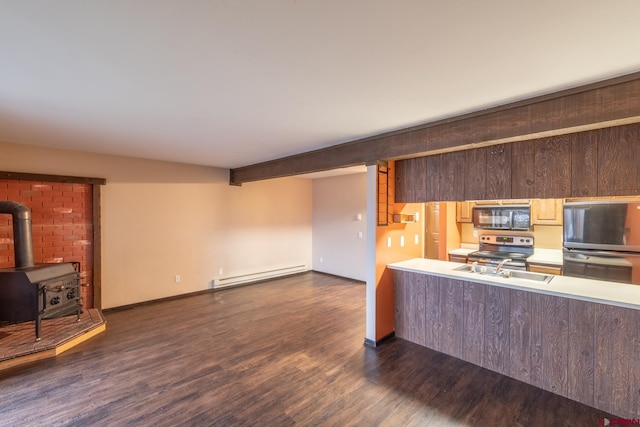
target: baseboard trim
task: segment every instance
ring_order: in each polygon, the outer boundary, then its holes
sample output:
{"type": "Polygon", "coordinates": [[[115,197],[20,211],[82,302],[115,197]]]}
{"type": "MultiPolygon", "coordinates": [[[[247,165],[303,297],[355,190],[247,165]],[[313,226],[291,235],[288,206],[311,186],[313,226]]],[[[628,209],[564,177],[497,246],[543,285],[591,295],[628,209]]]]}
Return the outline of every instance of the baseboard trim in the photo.
{"type": "Polygon", "coordinates": [[[391,332],[391,333],[387,335],[376,341],[365,338],[364,343],[365,346],[371,347],[375,348],[395,337],[395,332],[391,332]]]}

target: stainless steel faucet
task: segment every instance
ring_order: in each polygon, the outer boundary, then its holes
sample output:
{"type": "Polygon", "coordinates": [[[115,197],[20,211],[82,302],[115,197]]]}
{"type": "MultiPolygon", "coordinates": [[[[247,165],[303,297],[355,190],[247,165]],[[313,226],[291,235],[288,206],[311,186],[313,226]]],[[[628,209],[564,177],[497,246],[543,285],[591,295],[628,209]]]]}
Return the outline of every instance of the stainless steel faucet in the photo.
{"type": "Polygon", "coordinates": [[[500,273],[504,266],[507,262],[511,262],[513,260],[509,258],[506,259],[502,260],[496,267],[496,274],[500,273]]]}

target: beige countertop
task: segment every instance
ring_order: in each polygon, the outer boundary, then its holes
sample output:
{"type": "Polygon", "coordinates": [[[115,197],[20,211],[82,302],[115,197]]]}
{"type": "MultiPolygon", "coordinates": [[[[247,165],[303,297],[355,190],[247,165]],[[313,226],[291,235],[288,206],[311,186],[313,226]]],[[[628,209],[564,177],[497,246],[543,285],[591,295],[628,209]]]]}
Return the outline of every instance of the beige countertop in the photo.
{"type": "Polygon", "coordinates": [[[534,254],[527,258],[527,262],[532,263],[544,264],[548,265],[552,265],[561,267],[563,264],[563,253],[562,249],[544,249],[534,248],[534,254]]]}
{"type": "Polygon", "coordinates": [[[479,249],[479,244],[462,243],[460,248],[451,250],[448,253],[452,255],[461,255],[465,256],[472,252],[480,250],[479,249]]]}
{"type": "Polygon", "coordinates": [[[549,283],[545,284],[521,279],[490,276],[469,272],[457,271],[453,269],[464,264],[421,258],[415,258],[387,265],[390,269],[422,273],[482,283],[490,285],[516,289],[570,298],[580,300],[636,309],[640,309],[640,286],[636,285],[562,276],[555,276],[549,283]]]}

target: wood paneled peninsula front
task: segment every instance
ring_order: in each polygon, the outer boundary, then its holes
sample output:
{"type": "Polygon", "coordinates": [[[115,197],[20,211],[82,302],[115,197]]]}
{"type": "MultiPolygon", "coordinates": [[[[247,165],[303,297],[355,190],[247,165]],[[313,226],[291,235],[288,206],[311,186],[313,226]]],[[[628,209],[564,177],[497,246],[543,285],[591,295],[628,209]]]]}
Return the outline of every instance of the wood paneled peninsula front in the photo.
{"type": "Polygon", "coordinates": [[[512,278],[495,277],[453,270],[464,264],[419,258],[388,265],[394,271],[395,289],[395,336],[453,356],[621,417],[640,418],[640,286],[560,276],[555,277],[547,284],[512,278]]]}

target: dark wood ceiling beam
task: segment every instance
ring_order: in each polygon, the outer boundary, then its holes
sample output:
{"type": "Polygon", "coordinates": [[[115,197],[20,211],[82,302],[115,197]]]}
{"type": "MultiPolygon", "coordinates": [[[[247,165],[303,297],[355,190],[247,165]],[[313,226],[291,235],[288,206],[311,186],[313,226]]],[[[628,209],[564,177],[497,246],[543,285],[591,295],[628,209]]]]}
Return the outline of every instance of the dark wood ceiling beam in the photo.
{"type": "Polygon", "coordinates": [[[373,164],[377,161],[412,157],[549,136],[632,123],[640,121],[640,72],[611,79],[463,115],[408,128],[279,159],[232,169],[230,175],[230,183],[235,186],[247,182],[289,176],[363,164],[373,164]]]}

